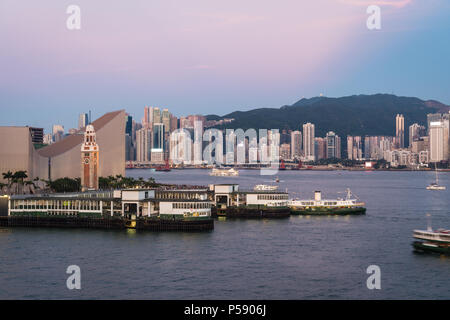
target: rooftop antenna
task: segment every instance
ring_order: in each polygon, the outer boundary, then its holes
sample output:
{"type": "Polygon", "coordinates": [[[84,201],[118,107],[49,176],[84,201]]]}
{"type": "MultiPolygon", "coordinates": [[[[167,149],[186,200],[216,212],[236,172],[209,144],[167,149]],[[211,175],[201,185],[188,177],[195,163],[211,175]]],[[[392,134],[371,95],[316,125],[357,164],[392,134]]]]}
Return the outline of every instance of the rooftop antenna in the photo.
{"type": "Polygon", "coordinates": [[[428,232],[432,232],[431,221],[431,214],[429,213],[426,214],[427,218],[427,230],[428,232]]]}
{"type": "Polygon", "coordinates": [[[88,124],[91,124],[91,120],[92,122],[91,117],[91,110],[89,110],[89,115],[88,124]]]}

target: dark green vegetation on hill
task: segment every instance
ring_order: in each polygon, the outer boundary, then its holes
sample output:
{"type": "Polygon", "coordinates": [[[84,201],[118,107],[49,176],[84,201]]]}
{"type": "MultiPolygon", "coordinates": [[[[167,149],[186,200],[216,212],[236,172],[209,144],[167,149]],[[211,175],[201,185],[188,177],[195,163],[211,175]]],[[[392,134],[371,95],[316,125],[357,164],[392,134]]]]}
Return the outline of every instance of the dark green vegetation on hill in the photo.
{"type": "Polygon", "coordinates": [[[284,106],[280,108],[264,108],[247,111],[236,111],[221,117],[214,115],[207,116],[208,121],[226,118],[235,118],[234,122],[217,128],[223,129],[228,128],[235,129],[239,128],[246,129],[250,128],[261,129],[284,129],[301,130],[304,123],[310,122],[315,124],[315,135],[323,137],[329,131],[333,131],[342,137],[349,135],[395,135],[395,116],[399,113],[405,116],[405,135],[408,135],[408,126],[414,123],[426,125],[427,113],[448,112],[449,106],[436,101],[425,101],[412,97],[403,97],[387,94],[375,94],[373,95],[357,95],[337,98],[317,97],[306,99],[302,99],[290,106],[284,106]]]}

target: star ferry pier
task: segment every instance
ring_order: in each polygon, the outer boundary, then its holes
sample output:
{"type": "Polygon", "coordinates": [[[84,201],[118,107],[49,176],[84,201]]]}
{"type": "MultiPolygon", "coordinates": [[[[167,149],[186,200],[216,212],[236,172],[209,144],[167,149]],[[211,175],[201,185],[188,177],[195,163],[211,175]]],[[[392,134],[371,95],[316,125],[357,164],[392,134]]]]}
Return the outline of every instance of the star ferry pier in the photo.
{"type": "Polygon", "coordinates": [[[38,195],[18,195],[4,198],[2,208],[0,212],[0,227],[49,227],[72,228],[123,229],[131,228],[137,230],[160,231],[209,231],[214,229],[214,221],[211,216],[211,203],[208,198],[208,193],[206,189],[131,189],[108,191],[93,191],[77,193],[38,195]]]}

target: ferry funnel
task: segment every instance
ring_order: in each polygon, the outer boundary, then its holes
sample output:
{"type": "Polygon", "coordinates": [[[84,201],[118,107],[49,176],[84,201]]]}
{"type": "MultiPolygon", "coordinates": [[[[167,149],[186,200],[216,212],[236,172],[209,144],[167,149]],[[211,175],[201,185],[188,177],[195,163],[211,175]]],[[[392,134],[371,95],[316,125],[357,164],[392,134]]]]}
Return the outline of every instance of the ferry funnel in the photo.
{"type": "Polygon", "coordinates": [[[315,191],[315,200],[317,201],[321,201],[321,191],[315,191]]]}

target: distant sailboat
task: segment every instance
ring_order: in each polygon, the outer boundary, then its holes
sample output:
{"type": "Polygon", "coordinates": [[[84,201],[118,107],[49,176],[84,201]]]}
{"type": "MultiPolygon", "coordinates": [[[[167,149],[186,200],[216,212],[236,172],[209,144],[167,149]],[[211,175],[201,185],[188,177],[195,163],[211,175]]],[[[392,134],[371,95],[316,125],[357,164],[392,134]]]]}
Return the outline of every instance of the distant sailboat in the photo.
{"type": "Polygon", "coordinates": [[[425,188],[428,190],[446,190],[446,187],[444,186],[440,186],[438,182],[437,166],[435,169],[436,177],[436,181],[430,184],[425,188]]]}

